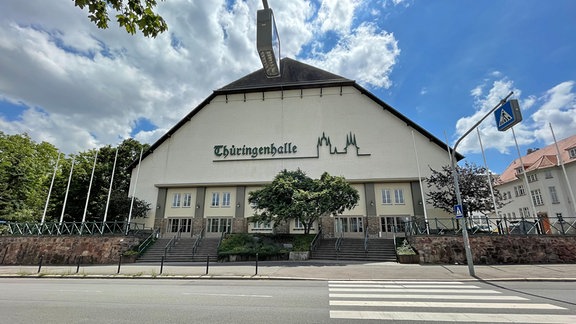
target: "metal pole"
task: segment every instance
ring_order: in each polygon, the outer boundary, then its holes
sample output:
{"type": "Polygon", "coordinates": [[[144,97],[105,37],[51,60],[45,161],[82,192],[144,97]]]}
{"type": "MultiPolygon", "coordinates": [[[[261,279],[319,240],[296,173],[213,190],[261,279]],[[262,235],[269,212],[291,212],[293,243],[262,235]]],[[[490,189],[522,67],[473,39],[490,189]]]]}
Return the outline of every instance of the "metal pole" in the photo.
{"type": "Polygon", "coordinates": [[[207,256],[206,261],[206,269],[205,274],[208,275],[209,271],[209,262],[210,256],[207,256]]]}
{"type": "MultiPolygon", "coordinates": [[[[82,225],[83,227],[86,218],[89,201],[91,190],[91,188],[93,181],[98,154],[98,152],[97,150],[95,156],[94,160],[93,167],[90,180],[87,196],[84,210],[82,220],[82,225]]],[[[82,228],[81,231],[80,233],[82,233],[82,228]]]]}
{"type": "MultiPolygon", "coordinates": [[[[483,144],[481,139],[480,132],[479,128],[476,128],[478,136],[479,143],[480,145],[484,163],[487,173],[489,187],[491,194],[492,199],[495,213],[495,217],[499,217],[498,216],[497,204],[496,201],[492,184],[492,176],[490,170],[489,170],[486,158],[483,147],[483,144]]],[[[489,223],[489,230],[491,230],[489,223]]]]}
{"type": "Polygon", "coordinates": [[[430,234],[429,230],[429,226],[425,200],[424,189],[422,185],[422,180],[419,161],[418,153],[417,152],[414,132],[412,129],[412,136],[415,154],[417,164],[419,184],[421,193],[422,204],[423,208],[424,216],[425,220],[426,234],[430,234]]]}
{"type": "Polygon", "coordinates": [[[257,252],[256,254],[256,258],[255,267],[255,275],[258,275],[258,260],[259,256],[257,252]]]}
{"type": "Polygon", "coordinates": [[[136,189],[138,181],[141,163],[143,151],[143,146],[141,149],[139,160],[136,177],[134,184],[134,189],[132,194],[130,208],[129,212],[127,225],[126,229],[126,233],[127,235],[130,227],[130,225],[134,201],[136,189]]]}
{"type": "Polygon", "coordinates": [[[45,206],[43,214],[41,221],[41,225],[45,223],[45,219],[49,203],[49,201],[55,180],[55,178],[57,171],[59,163],[59,161],[61,153],[59,151],[53,175],[49,189],[49,190],[45,206]]]}
{"type": "Polygon", "coordinates": [[[69,191],[71,180],[73,172],[75,160],[75,156],[73,156],[73,160],[72,160],[70,172],[68,182],[64,200],[59,224],[62,225],[63,220],[65,212],[66,205],[69,191]]]}
{"type": "Polygon", "coordinates": [[[528,180],[521,153],[518,144],[513,127],[511,127],[513,136],[519,159],[521,165],[522,173],[524,177],[524,182],[527,188],[527,195],[530,201],[532,209],[533,215],[532,219],[536,219],[537,215],[537,212],[534,204],[534,200],[532,197],[532,193],[528,180]]]}
{"type": "MultiPolygon", "coordinates": [[[[514,92],[511,92],[503,99],[493,108],[481,119],[475,124],[457,140],[452,151],[451,165],[457,202],[458,205],[462,206],[462,199],[460,191],[458,175],[455,164],[456,156],[455,156],[457,147],[461,141],[481,123],[485,119],[491,114],[499,107],[504,104],[507,100],[514,92]]],[[[463,216],[461,219],[461,223],[463,238],[469,272],[470,276],[475,276],[474,267],[473,262],[468,233],[465,222],[465,218],[463,216]]]]}
{"type": "Polygon", "coordinates": [[[37,273],[40,273],[41,271],[42,266],[43,262],[43,255],[41,255],[39,261],[38,269],[37,273]]]}
{"type": "Polygon", "coordinates": [[[164,256],[161,256],[161,260],[160,273],[161,275],[163,272],[164,260],[164,256]]]}
{"type": "Polygon", "coordinates": [[[111,177],[109,188],[106,205],[105,209],[105,213],[103,219],[103,223],[105,223],[107,219],[107,217],[109,205],[112,189],[113,182],[115,171],[118,154],[118,150],[119,150],[117,147],[116,152],[111,177]]]}
{"type": "MultiPolygon", "coordinates": [[[[572,205],[572,213],[576,213],[576,209],[574,205],[575,203],[575,198],[573,190],[566,171],[561,153],[559,149],[553,129],[551,123],[549,123],[549,124],[552,134],[557,152],[559,164],[560,164],[568,187],[572,205]]],[[[570,200],[568,206],[569,208],[570,206],[570,200]]]]}

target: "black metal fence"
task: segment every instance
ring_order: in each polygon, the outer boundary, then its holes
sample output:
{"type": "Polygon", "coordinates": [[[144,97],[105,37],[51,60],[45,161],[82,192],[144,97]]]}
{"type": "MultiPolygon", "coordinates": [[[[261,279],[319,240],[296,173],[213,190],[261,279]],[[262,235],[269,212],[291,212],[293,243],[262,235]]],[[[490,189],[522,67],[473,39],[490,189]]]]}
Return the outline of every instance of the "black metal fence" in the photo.
{"type": "Polygon", "coordinates": [[[89,236],[98,235],[122,235],[135,234],[146,229],[142,224],[119,222],[46,222],[45,223],[31,222],[18,223],[10,222],[0,225],[0,234],[4,235],[21,236],[29,236],[33,235],[42,236],[83,235],[89,236]]]}
{"type": "MultiPolygon", "coordinates": [[[[576,217],[563,217],[547,218],[549,217],[510,219],[505,217],[499,218],[491,218],[487,216],[483,217],[465,218],[465,225],[470,234],[474,235],[478,234],[489,235],[576,235],[576,217]]],[[[417,219],[406,222],[404,230],[406,235],[452,235],[462,234],[461,221],[454,218],[430,218],[427,223],[424,219],[417,219]]]]}

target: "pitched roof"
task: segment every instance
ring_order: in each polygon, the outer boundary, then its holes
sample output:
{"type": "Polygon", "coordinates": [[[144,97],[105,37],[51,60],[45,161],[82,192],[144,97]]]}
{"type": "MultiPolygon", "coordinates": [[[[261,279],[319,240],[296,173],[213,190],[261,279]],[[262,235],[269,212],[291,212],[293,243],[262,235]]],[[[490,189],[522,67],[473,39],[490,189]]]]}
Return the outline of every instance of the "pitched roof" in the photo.
{"type": "Polygon", "coordinates": [[[295,87],[300,88],[304,86],[312,87],[340,85],[352,85],[354,81],[298,61],[288,58],[283,58],[280,62],[280,69],[281,73],[280,77],[274,78],[267,78],[263,68],[247,75],[217,90],[216,93],[232,93],[245,92],[251,90],[264,90],[287,89],[295,87]]]}
{"type": "MultiPolygon", "coordinates": [[[[555,144],[551,144],[543,148],[533,151],[522,157],[523,168],[528,172],[554,167],[559,165],[560,161],[559,161],[555,144]]],[[[569,157],[569,150],[576,147],[576,135],[574,135],[557,142],[562,160],[565,164],[576,162],[576,159],[569,157]]],[[[517,158],[509,165],[501,175],[499,179],[499,183],[502,184],[520,179],[517,176],[517,170],[521,167],[520,158],[517,158]]]]}
{"type": "MultiPolygon", "coordinates": [[[[432,142],[439,146],[444,150],[448,150],[446,144],[427,131],[387,104],[370,92],[359,85],[354,81],[298,61],[288,58],[283,58],[280,63],[281,72],[281,76],[276,78],[267,78],[263,68],[247,75],[215,91],[181,120],[165,134],[149,147],[142,155],[142,159],[153,153],[156,148],[175,133],[201,110],[211,102],[216,96],[239,93],[247,93],[296,89],[317,88],[340,86],[352,86],[375,102],[385,110],[389,112],[426,137],[432,142]]],[[[138,159],[129,166],[130,170],[138,165],[138,159]]],[[[456,152],[457,160],[464,159],[462,155],[456,152]]]]}

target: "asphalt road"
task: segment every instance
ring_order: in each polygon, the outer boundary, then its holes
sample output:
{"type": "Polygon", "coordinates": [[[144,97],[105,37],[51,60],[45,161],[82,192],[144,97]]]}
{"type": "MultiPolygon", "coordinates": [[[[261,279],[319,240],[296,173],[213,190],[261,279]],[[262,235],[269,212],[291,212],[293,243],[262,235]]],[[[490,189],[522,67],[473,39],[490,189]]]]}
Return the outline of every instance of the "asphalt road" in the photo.
{"type": "Polygon", "coordinates": [[[447,281],[347,281],[259,280],[226,280],[72,279],[22,278],[0,279],[0,323],[228,323],[381,323],[385,321],[392,323],[469,322],[576,323],[576,282],[518,281],[513,282],[447,281]]]}

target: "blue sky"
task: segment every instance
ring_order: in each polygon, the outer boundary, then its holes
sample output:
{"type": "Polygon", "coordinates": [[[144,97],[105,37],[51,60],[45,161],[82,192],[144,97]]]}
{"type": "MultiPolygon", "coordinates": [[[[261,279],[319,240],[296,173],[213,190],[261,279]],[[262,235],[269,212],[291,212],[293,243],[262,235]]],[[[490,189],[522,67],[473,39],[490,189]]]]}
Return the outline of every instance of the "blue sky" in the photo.
{"type": "MultiPolygon", "coordinates": [[[[442,140],[448,139],[451,144],[512,90],[520,103],[525,121],[514,128],[522,153],[528,148],[542,147],[551,143],[550,122],[558,139],[576,134],[576,1],[568,0],[388,0],[290,1],[268,0],[276,16],[284,57],[290,57],[357,81],[384,101],[442,140]]],[[[29,133],[36,141],[49,141],[69,154],[110,144],[114,146],[129,136],[151,144],[215,90],[261,67],[255,49],[255,17],[262,1],[207,0],[203,1],[168,0],[159,3],[158,10],[168,23],[170,30],[154,39],[128,35],[113,22],[109,30],[99,30],[88,20],[86,12],[74,7],[71,1],[26,0],[0,2],[0,130],[6,133],[29,133]]],[[[490,169],[500,173],[517,156],[511,131],[498,132],[492,115],[479,126],[490,169]]],[[[475,131],[458,148],[468,161],[483,164],[475,131]]]]}

